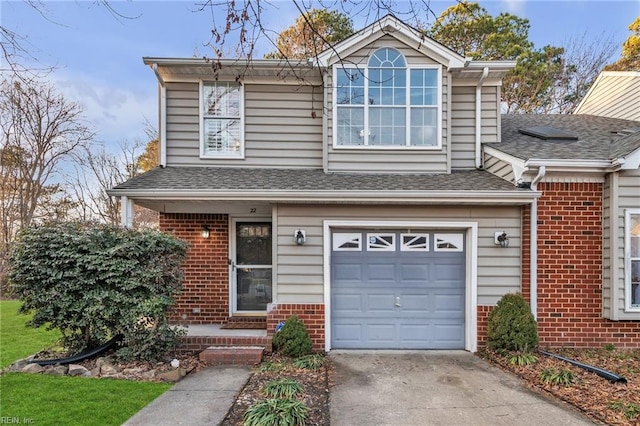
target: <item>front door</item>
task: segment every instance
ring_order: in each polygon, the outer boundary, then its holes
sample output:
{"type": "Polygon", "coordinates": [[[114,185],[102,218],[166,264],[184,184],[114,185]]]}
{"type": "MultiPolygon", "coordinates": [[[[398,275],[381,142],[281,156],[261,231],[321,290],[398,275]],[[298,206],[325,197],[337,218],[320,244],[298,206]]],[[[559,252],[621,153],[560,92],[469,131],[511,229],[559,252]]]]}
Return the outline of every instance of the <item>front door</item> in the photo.
{"type": "Polygon", "coordinates": [[[232,296],[235,313],[266,313],[267,304],[272,302],[272,224],[268,222],[245,222],[235,221],[235,259],[232,259],[232,296]]]}

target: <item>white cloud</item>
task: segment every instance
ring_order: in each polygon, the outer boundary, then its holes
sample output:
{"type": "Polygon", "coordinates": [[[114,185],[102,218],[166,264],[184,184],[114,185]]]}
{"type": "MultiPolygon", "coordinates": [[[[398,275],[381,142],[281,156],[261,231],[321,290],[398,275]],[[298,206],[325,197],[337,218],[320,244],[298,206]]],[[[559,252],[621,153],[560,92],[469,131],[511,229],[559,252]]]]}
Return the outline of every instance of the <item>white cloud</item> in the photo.
{"type": "Polygon", "coordinates": [[[525,17],[526,6],[527,0],[501,0],[500,2],[504,11],[504,12],[519,16],[520,17],[525,17]]]}
{"type": "Polygon", "coordinates": [[[144,138],[144,122],[147,120],[156,125],[157,117],[157,94],[155,81],[152,75],[141,87],[134,87],[132,82],[128,87],[121,83],[128,80],[119,79],[112,81],[96,78],[89,75],[70,72],[66,70],[54,72],[50,77],[59,92],[63,94],[67,100],[78,102],[83,108],[85,117],[97,134],[95,138],[109,146],[114,146],[124,139],[132,141],[138,138],[144,138]]]}

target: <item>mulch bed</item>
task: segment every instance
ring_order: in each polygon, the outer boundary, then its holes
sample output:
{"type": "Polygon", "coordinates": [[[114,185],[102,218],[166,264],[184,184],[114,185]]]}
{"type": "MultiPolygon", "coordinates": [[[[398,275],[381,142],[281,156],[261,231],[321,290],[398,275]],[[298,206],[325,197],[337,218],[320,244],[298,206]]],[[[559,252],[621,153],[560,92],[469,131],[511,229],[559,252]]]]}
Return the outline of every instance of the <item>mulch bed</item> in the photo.
{"type": "Polygon", "coordinates": [[[610,371],[625,378],[627,383],[612,383],[594,373],[589,372],[562,361],[538,354],[538,363],[526,366],[518,366],[510,364],[507,359],[488,352],[481,355],[492,363],[520,377],[528,387],[573,405],[595,421],[611,425],[640,425],[640,351],[592,349],[564,349],[550,351],[563,356],[593,366],[610,371]],[[568,386],[547,384],[541,379],[541,372],[551,367],[558,371],[566,369],[575,374],[576,382],[568,386]]]}
{"type": "Polygon", "coordinates": [[[264,358],[263,363],[281,364],[283,368],[278,371],[270,371],[266,372],[255,370],[246,385],[238,396],[234,404],[221,424],[223,426],[237,426],[243,424],[243,416],[248,407],[254,403],[267,398],[261,389],[268,383],[276,379],[289,378],[295,380],[303,386],[304,392],[298,399],[306,405],[309,409],[308,425],[330,426],[329,409],[329,369],[328,358],[325,367],[316,371],[297,368],[292,365],[290,359],[274,354],[264,358]]]}

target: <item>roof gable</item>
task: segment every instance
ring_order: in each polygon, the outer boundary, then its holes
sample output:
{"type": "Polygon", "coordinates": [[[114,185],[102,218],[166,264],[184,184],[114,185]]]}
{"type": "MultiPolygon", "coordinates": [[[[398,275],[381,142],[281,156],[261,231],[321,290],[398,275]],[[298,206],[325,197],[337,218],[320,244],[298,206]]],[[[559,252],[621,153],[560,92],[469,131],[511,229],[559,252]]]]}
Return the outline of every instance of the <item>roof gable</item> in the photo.
{"type": "Polygon", "coordinates": [[[575,110],[573,114],[589,114],[607,117],[631,120],[640,121],[640,108],[637,107],[640,100],[640,71],[627,71],[623,72],[607,71],[600,74],[587,93],[575,110]]]}
{"type": "Polygon", "coordinates": [[[352,54],[372,42],[384,36],[388,35],[421,52],[449,68],[462,68],[467,61],[461,55],[423,34],[395,17],[391,15],[387,15],[332,47],[319,54],[317,60],[319,65],[327,67],[339,62],[344,58],[352,54]]]}

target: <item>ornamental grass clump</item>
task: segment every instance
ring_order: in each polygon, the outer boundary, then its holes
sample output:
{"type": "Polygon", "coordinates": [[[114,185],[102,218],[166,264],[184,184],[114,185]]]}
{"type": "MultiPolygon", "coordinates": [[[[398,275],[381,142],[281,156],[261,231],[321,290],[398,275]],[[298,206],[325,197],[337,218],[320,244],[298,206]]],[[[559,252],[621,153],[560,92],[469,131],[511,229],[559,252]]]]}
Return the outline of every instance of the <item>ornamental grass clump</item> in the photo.
{"type": "Polygon", "coordinates": [[[244,415],[243,426],[304,426],[308,417],[308,407],[298,401],[291,399],[267,399],[255,403],[248,408],[244,415]]]}
{"type": "Polygon", "coordinates": [[[295,314],[287,319],[284,325],[274,336],[272,342],[274,350],[290,357],[295,358],[310,354],[312,350],[312,342],[305,326],[295,314]]]}
{"type": "Polygon", "coordinates": [[[530,352],[536,349],[538,345],[538,340],[537,325],[529,306],[521,294],[506,294],[498,301],[497,305],[490,313],[488,318],[487,333],[487,344],[489,349],[499,353],[515,352],[524,353],[530,352]]]}
{"type": "Polygon", "coordinates": [[[292,398],[297,395],[303,392],[303,388],[301,384],[295,380],[288,378],[280,378],[282,379],[275,380],[268,383],[263,387],[263,392],[270,397],[275,398],[279,398],[283,399],[292,398]]]}

